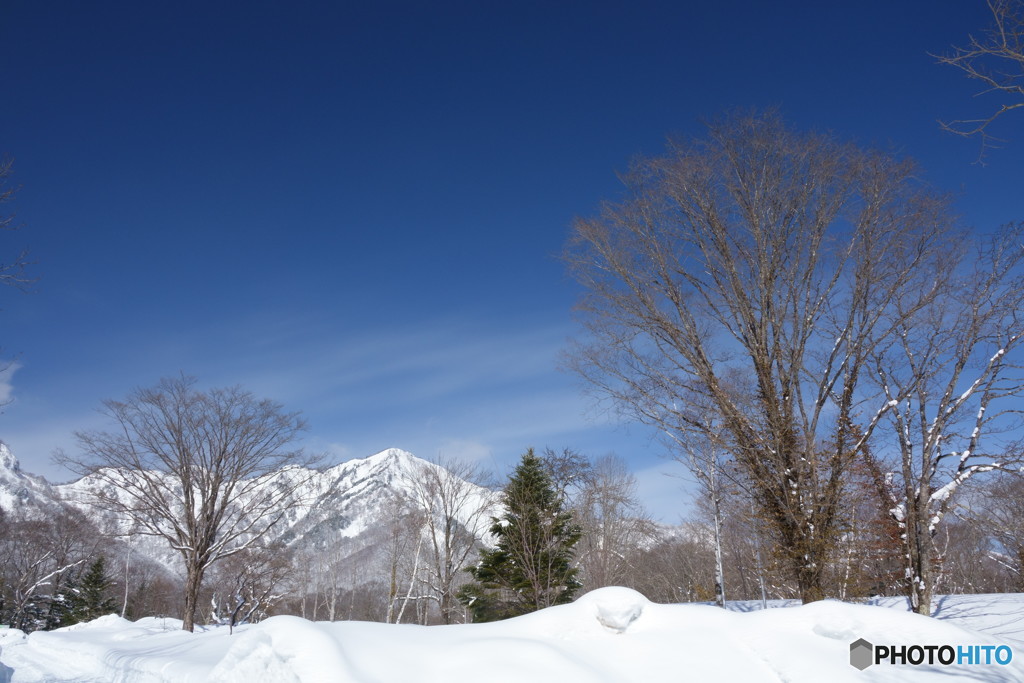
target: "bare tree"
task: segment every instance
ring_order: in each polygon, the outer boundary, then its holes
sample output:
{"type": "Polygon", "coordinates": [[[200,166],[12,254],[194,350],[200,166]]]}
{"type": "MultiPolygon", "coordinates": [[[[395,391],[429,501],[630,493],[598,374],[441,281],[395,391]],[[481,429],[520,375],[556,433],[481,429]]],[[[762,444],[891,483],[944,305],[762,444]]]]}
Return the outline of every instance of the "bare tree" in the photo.
{"type": "Polygon", "coordinates": [[[629,584],[654,602],[669,603],[704,601],[714,599],[714,577],[711,571],[713,564],[713,550],[705,540],[705,528],[699,524],[689,523],[680,528],[675,536],[665,538],[640,551],[637,555],[633,579],[629,584]]]}
{"type": "Polygon", "coordinates": [[[292,591],[300,596],[299,609],[300,616],[314,620],[325,618],[329,621],[337,621],[343,595],[348,586],[347,582],[352,572],[348,555],[352,550],[347,547],[347,540],[337,529],[331,529],[322,542],[315,545],[307,545],[299,552],[292,554],[292,591]],[[319,610],[322,605],[326,612],[321,616],[319,610]],[[307,613],[307,603],[310,599],[312,603],[307,613]]]}
{"type": "Polygon", "coordinates": [[[305,426],[297,413],[286,413],[278,403],[259,399],[237,387],[199,392],[194,378],[163,379],[156,387],[134,390],[125,401],[106,400],[103,412],[116,424],[116,431],[76,432],[82,456],[60,456],[61,463],[92,480],[91,503],[124,516],[138,526],[140,533],[162,537],[181,555],[185,569],[183,629],[192,631],[204,574],[217,561],[241,551],[263,538],[288,512],[298,491],[316,472],[307,468],[316,460],[291,447],[305,426]]]}
{"type": "Polygon", "coordinates": [[[423,539],[424,513],[410,496],[403,492],[398,492],[388,507],[389,513],[384,544],[387,576],[387,593],[385,623],[399,623],[409,602],[412,598],[412,591],[420,579],[419,570],[423,539]]]}
{"type": "Polygon", "coordinates": [[[287,589],[283,591],[290,599],[291,612],[310,620],[320,620],[335,621],[339,619],[346,593],[356,584],[354,566],[359,564],[362,571],[371,571],[361,559],[348,556],[354,550],[347,545],[349,540],[337,529],[329,529],[317,543],[304,543],[290,549],[287,577],[287,589]]]}
{"type": "Polygon", "coordinates": [[[989,133],[990,126],[1000,117],[1012,110],[1024,107],[1024,0],[987,0],[994,23],[978,36],[970,35],[966,47],[953,47],[952,53],[936,57],[940,63],[953,66],[963,71],[969,78],[980,82],[983,87],[982,93],[997,93],[1004,98],[992,114],[978,118],[958,120],[941,123],[944,129],[965,136],[981,136],[983,150],[995,141],[989,133]]]}
{"type": "Polygon", "coordinates": [[[485,533],[496,504],[496,496],[479,484],[484,477],[476,464],[438,459],[406,473],[404,484],[412,493],[412,497],[422,512],[423,530],[429,547],[427,567],[429,589],[437,603],[442,623],[450,625],[463,611],[455,595],[461,580],[465,575],[464,568],[470,556],[478,546],[478,537],[485,533]]]}
{"type": "Polygon", "coordinates": [[[1002,568],[1003,572],[1008,574],[1013,591],[1024,591],[1024,476],[1004,474],[984,488],[980,495],[980,499],[969,516],[973,527],[983,532],[987,538],[995,541],[994,545],[984,548],[983,552],[1002,568]]]}
{"type": "Polygon", "coordinates": [[[71,510],[63,510],[38,518],[16,513],[0,514],[0,620],[26,631],[64,626],[60,605],[68,577],[80,569],[82,564],[93,556],[100,541],[95,528],[81,514],[71,510]]]}
{"type": "Polygon", "coordinates": [[[1016,440],[1022,423],[1019,402],[1024,390],[1020,350],[1024,331],[1024,224],[1008,226],[986,240],[975,253],[961,251],[964,264],[942,275],[941,296],[911,314],[900,300],[895,308],[897,335],[875,347],[876,376],[890,406],[888,432],[897,449],[896,475],[882,492],[891,499],[891,513],[904,532],[908,592],[914,610],[929,615],[935,579],[936,533],[959,488],[977,474],[1005,468],[1020,461],[1020,445],[1016,440]]]}
{"type": "Polygon", "coordinates": [[[584,587],[589,590],[605,586],[626,585],[633,580],[636,555],[640,549],[651,544],[655,538],[654,525],[638,498],[635,479],[622,459],[611,454],[597,459],[590,469],[586,484],[572,503],[570,508],[583,533],[576,547],[576,558],[584,587]]]}
{"type": "Polygon", "coordinates": [[[560,451],[546,446],[541,457],[543,468],[547,473],[556,492],[565,505],[569,505],[574,496],[578,495],[591,483],[593,472],[593,466],[588,457],[567,446],[560,451]]]}
{"type": "Polygon", "coordinates": [[[917,183],[915,165],[839,143],[827,135],[795,133],[774,114],[732,116],[710,125],[707,140],[673,143],[665,157],[639,160],[624,178],[627,194],[621,203],[604,205],[599,217],[577,220],[566,258],[587,293],[580,310],[591,337],[573,348],[570,364],[600,396],[610,398],[626,416],[660,427],[678,441],[708,436],[704,411],[710,406],[726,445],[753,488],[754,500],[804,601],[824,598],[822,573],[832,553],[846,470],[887,409],[885,404],[859,427],[853,425],[865,398],[859,391],[874,339],[885,336],[886,312],[898,294],[912,290],[925,300],[934,290],[920,285],[925,273],[938,272],[950,233],[945,200],[917,183]]]}
{"type": "Polygon", "coordinates": [[[992,533],[973,519],[961,515],[959,508],[955,513],[947,516],[940,525],[935,541],[938,548],[935,594],[974,594],[1018,592],[1021,584],[1003,562],[1005,556],[994,548],[992,533]]]}
{"type": "Polygon", "coordinates": [[[705,414],[706,424],[700,431],[674,443],[677,453],[675,458],[685,466],[695,478],[701,494],[708,505],[712,523],[715,565],[715,601],[718,606],[725,608],[725,574],[723,560],[723,545],[722,541],[724,510],[723,501],[728,486],[730,456],[721,439],[722,431],[713,424],[714,409],[709,409],[705,414]]]}
{"type": "Polygon", "coordinates": [[[229,625],[229,633],[238,625],[257,622],[266,617],[275,604],[284,596],[283,586],[290,569],[286,560],[285,549],[277,544],[272,544],[268,547],[251,545],[214,566],[216,577],[216,588],[211,598],[211,622],[229,625]]]}

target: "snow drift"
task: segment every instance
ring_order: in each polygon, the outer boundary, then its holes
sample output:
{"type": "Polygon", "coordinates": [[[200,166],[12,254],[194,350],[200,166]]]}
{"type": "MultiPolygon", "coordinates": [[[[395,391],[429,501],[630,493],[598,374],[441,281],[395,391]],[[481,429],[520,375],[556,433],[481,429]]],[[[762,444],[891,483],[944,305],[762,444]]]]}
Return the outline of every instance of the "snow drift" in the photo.
{"type": "Polygon", "coordinates": [[[626,588],[605,588],[588,593],[573,603],[498,623],[431,627],[356,622],[313,622],[290,616],[278,616],[229,634],[226,629],[214,628],[192,634],[180,631],[178,620],[149,618],[132,623],[111,615],[86,624],[26,636],[14,630],[0,635],[0,681],[7,683],[34,681],[234,681],[248,683],[302,681],[447,683],[454,680],[594,682],[651,681],[906,681],[947,680],[950,675],[993,681],[1024,681],[1024,626],[1008,631],[1006,615],[1021,614],[1021,596],[981,596],[977,610],[969,596],[963,596],[949,619],[928,618],[894,608],[827,601],[797,607],[741,613],[704,605],[663,605],[650,603],[640,594],[626,588]],[[861,638],[880,644],[1008,645],[1016,657],[1006,665],[873,665],[862,672],[850,665],[850,644],[861,638]],[[971,630],[957,625],[957,615],[971,616],[971,630]],[[977,630],[991,624],[1001,624],[999,635],[977,630]]]}

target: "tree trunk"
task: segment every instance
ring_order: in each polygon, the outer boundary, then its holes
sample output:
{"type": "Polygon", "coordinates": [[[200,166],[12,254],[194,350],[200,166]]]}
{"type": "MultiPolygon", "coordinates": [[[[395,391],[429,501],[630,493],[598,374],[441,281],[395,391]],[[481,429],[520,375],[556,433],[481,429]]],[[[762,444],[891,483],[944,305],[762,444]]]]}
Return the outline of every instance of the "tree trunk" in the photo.
{"type": "Polygon", "coordinates": [[[441,593],[439,605],[442,623],[446,625],[453,623],[452,616],[454,607],[450,589],[446,589],[441,593]]]}
{"type": "Polygon", "coordinates": [[[804,604],[824,599],[827,595],[823,584],[822,569],[827,564],[830,548],[822,533],[815,533],[814,524],[807,519],[795,505],[789,504],[785,506],[777,506],[775,512],[781,532],[775,542],[791,578],[796,584],[801,600],[804,604]]]}
{"type": "Polygon", "coordinates": [[[125,557],[125,586],[123,603],[120,617],[124,619],[127,611],[129,593],[129,567],[132,539],[131,535],[128,538],[127,549],[125,557]]]}
{"type": "Polygon", "coordinates": [[[805,567],[798,578],[798,584],[801,594],[801,599],[804,604],[825,599],[828,595],[823,579],[821,568],[826,560],[826,554],[820,551],[812,555],[807,567],[805,567]]]}
{"type": "Polygon", "coordinates": [[[199,597],[204,571],[202,564],[189,562],[186,567],[186,577],[184,595],[184,613],[182,619],[183,622],[182,629],[190,632],[194,632],[195,616],[198,607],[199,597]]]}
{"type": "Polygon", "coordinates": [[[825,599],[827,595],[823,583],[821,569],[827,562],[829,548],[822,542],[821,538],[813,536],[813,529],[808,529],[808,524],[804,523],[794,530],[795,540],[789,544],[791,565],[795,565],[793,573],[800,595],[801,599],[804,604],[825,599]]]}
{"type": "Polygon", "coordinates": [[[927,519],[922,519],[919,513],[908,515],[908,522],[906,530],[907,568],[905,579],[907,586],[907,594],[910,600],[911,610],[919,614],[930,616],[934,589],[934,541],[927,519]]]}
{"type": "Polygon", "coordinates": [[[724,571],[722,548],[721,515],[721,498],[714,468],[711,473],[714,526],[715,558],[715,584],[716,602],[720,607],[725,608],[724,571]]]}

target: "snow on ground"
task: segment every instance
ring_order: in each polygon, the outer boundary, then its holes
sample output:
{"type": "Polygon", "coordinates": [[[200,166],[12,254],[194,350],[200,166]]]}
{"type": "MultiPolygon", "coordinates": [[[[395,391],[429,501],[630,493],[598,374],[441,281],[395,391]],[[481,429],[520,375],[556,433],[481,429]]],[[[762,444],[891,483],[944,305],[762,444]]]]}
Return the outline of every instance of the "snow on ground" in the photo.
{"type": "Polygon", "coordinates": [[[909,613],[899,599],[883,599],[873,606],[828,601],[781,609],[729,611],[706,605],[659,605],[626,588],[607,588],[591,592],[572,603],[499,623],[428,627],[357,622],[314,622],[283,615],[234,631],[216,627],[192,634],[181,632],[178,620],[149,618],[132,623],[111,615],[83,625],[26,636],[17,630],[0,631],[0,683],[71,681],[84,683],[118,681],[215,681],[249,683],[306,681],[432,683],[471,680],[577,683],[685,681],[947,681],[949,676],[988,681],[1024,681],[1024,595],[950,596],[938,599],[935,619],[909,613]],[[850,664],[850,644],[862,637],[876,646],[946,645],[967,650],[971,646],[1003,646],[1002,659],[1012,652],[1009,664],[874,664],[861,672],[850,664]]]}

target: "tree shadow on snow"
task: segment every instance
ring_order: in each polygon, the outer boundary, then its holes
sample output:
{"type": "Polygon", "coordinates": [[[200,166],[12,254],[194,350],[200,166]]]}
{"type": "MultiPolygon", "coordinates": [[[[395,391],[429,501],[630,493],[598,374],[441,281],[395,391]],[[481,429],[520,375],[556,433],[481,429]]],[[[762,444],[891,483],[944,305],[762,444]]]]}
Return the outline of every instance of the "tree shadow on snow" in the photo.
{"type": "Polygon", "coordinates": [[[1019,643],[1024,642],[1021,636],[1024,631],[1024,601],[1019,594],[962,595],[943,595],[935,601],[932,616],[938,619],[947,620],[961,627],[981,632],[1019,643]]]}

